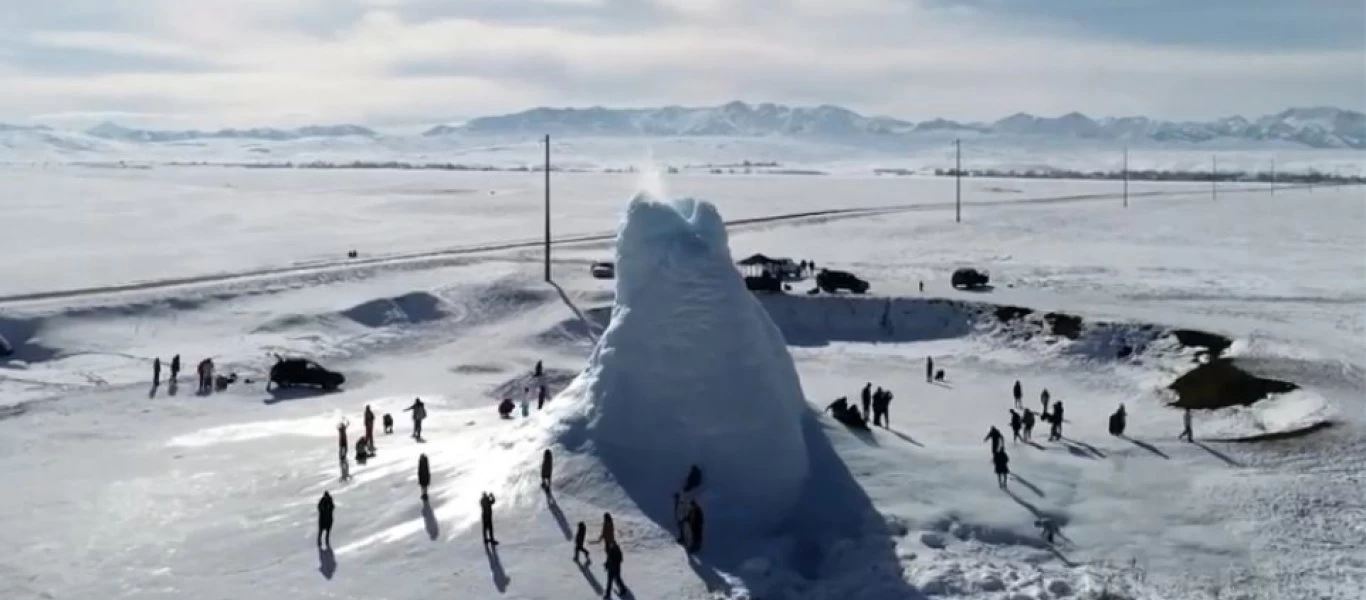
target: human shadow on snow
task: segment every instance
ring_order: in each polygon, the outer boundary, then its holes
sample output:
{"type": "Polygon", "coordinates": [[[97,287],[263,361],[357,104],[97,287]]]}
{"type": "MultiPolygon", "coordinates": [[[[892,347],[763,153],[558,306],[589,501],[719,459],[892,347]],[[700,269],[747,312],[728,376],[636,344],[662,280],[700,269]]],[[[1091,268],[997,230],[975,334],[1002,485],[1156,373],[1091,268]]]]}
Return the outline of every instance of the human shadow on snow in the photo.
{"type": "Polygon", "coordinates": [[[318,552],[319,562],[319,572],[328,580],[332,579],[337,567],[334,552],[329,548],[319,548],[318,552]]]}
{"type": "Polygon", "coordinates": [[[1154,446],[1146,442],[1125,436],[1121,435],[1119,437],[1128,441],[1139,447],[1165,459],[1170,459],[1170,457],[1154,446]]]}
{"type": "MultiPolygon", "coordinates": [[[[844,435],[845,426],[835,423],[825,424],[813,410],[803,416],[801,425],[807,451],[808,475],[794,507],[771,529],[761,532],[739,526],[730,528],[712,527],[709,518],[706,545],[695,557],[699,576],[710,571],[734,575],[755,598],[790,597],[794,595],[839,596],[848,600],[892,598],[922,600],[926,597],[904,579],[902,564],[896,554],[894,533],[833,447],[829,436],[844,435]]],[[[666,532],[677,527],[671,495],[650,485],[631,485],[655,481],[636,455],[628,450],[601,452],[602,461],[642,513],[666,532]]],[[[708,509],[706,483],[701,498],[703,509],[708,509]]]]}
{"type": "Polygon", "coordinates": [[[440,532],[439,528],[439,524],[434,514],[433,510],[428,502],[423,503],[422,513],[425,529],[430,539],[434,541],[438,538],[440,532]]]}
{"type": "Polygon", "coordinates": [[[594,593],[599,595],[603,593],[603,589],[601,584],[591,570],[591,563],[583,562],[575,560],[575,563],[581,574],[592,589],[594,593]]]}
{"type": "Polygon", "coordinates": [[[1045,493],[1037,486],[1031,482],[1017,474],[1012,473],[1011,478],[1016,481],[1017,481],[1029,489],[1037,495],[1041,497],[1046,497],[1045,493]]]}
{"type": "Polygon", "coordinates": [[[493,582],[497,590],[501,593],[505,592],[510,581],[503,567],[496,547],[492,545],[486,544],[485,549],[493,582]]]}
{"type": "Polygon", "coordinates": [[[555,498],[553,492],[549,490],[543,490],[546,498],[547,507],[554,518],[562,534],[566,540],[572,540],[572,535],[570,526],[566,517],[555,498]]]}
{"type": "Polygon", "coordinates": [[[1237,467],[1241,467],[1244,465],[1236,460],[1212,448],[1204,443],[1197,441],[1192,441],[1192,444],[1202,449],[1231,466],[1237,467]]]}
{"type": "Polygon", "coordinates": [[[1064,436],[1062,439],[1063,443],[1073,444],[1082,448],[1093,455],[1097,458],[1106,458],[1106,454],[1094,446],[1081,440],[1064,436]]]}
{"type": "Polygon", "coordinates": [[[901,439],[905,441],[918,447],[924,447],[924,445],[908,435],[894,429],[888,428],[886,430],[901,439]]]}

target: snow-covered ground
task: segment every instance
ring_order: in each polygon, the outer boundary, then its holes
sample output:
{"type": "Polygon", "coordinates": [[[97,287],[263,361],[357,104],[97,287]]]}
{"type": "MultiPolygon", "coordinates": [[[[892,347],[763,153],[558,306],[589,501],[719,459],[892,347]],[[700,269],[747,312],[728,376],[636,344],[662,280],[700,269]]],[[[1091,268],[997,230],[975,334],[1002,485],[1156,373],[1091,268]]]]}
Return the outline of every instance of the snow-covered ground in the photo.
{"type": "Polygon", "coordinates": [[[716,594],[765,598],[1093,598],[1107,587],[1137,598],[1359,598],[1366,584],[1365,480],[1366,199],[1361,188],[1232,192],[1211,201],[1206,185],[1134,185],[1127,210],[1113,182],[965,181],[964,223],[954,224],[951,180],[843,178],[556,176],[556,235],[611,233],[636,190],[712,201],[724,219],[762,219],[729,227],[729,254],[791,256],[853,271],[873,282],[871,299],[793,295],[752,301],[715,269],[722,246],[706,216],[687,227],[646,227],[627,250],[638,262],[622,274],[645,293],[621,299],[616,333],[600,331],[614,300],[613,283],[588,278],[587,263],[613,255],[610,238],[556,246],[556,288],[541,282],[538,246],[472,250],[538,237],[539,175],[247,171],[216,169],[103,170],[8,168],[0,180],[6,248],[0,271],[0,332],[16,350],[0,368],[0,511],[9,553],[0,556],[0,597],[585,598],[602,590],[601,545],[587,568],[571,563],[573,527],[584,520],[595,540],[603,511],[612,512],[625,555],[624,580],[637,598],[704,598],[716,594]],[[1191,353],[1155,331],[1186,326],[1234,338],[1230,354],[1262,375],[1294,381],[1301,389],[1270,401],[1196,416],[1197,445],[1176,441],[1181,419],[1159,390],[1192,364],[1191,353]],[[1032,408],[1042,387],[1068,407],[1064,442],[1006,443],[1015,478],[998,490],[982,436],[992,424],[1005,431],[1011,383],[1019,379],[1032,408]],[[670,532],[668,486],[693,459],[704,466],[709,547],[690,561],[670,532]],[[303,353],[348,374],[343,392],[320,395],[267,393],[258,381],[273,352],[303,353]],[[378,438],[378,456],[339,482],[334,425],[344,415],[356,426],[364,405],[397,417],[397,434],[378,438]],[[857,435],[818,412],[835,396],[855,396],[866,381],[895,391],[890,429],[857,435]],[[205,356],[253,380],[205,397],[194,393],[184,372],[177,388],[148,386],[151,357],[178,354],[190,368],[205,356]],[[1083,315],[1088,327],[1078,340],[1016,332],[972,309],[984,302],[1083,315]],[[521,394],[538,359],[557,398],[529,418],[498,419],[495,400],[521,394]],[[329,489],[338,505],[332,552],[314,550],[314,504],[329,489]],[[947,275],[959,264],[988,268],[996,288],[982,294],[950,290],[947,275]],[[478,542],[478,495],[495,492],[498,551],[486,552],[478,542]],[[1325,423],[1333,425],[1304,437],[1255,444],[1214,441],[1325,423]],[[433,461],[432,507],[424,511],[414,479],[419,452],[433,461]],[[429,404],[424,444],[408,438],[407,407],[418,396],[429,404]],[[553,496],[537,488],[539,458],[548,446],[558,458],[553,496]],[[1127,439],[1108,436],[1104,420],[1122,402],[1131,414],[1127,439]],[[1062,525],[1059,544],[1044,544],[1034,523],[1043,517],[1062,525]],[[943,385],[925,383],[922,363],[929,354],[948,375],[943,385]],[[408,254],[389,262],[347,264],[351,247],[366,257],[408,254]],[[793,411],[778,392],[804,395],[810,412],[793,411]],[[821,210],[891,208],[762,221],[821,210]],[[83,288],[86,292],[22,300],[13,297],[83,288]],[[762,334],[769,314],[786,347],[762,334]],[[772,403],[748,398],[772,386],[772,403]],[[140,280],[138,289],[99,290],[140,280]]]}

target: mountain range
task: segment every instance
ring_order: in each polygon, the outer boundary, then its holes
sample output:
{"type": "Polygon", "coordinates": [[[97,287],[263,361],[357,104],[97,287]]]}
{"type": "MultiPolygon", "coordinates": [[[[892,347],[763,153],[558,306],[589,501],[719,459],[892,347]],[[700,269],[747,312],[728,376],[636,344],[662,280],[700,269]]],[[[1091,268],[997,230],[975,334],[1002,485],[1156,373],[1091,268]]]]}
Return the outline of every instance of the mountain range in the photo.
{"type": "MultiPolygon", "coordinates": [[[[536,108],[512,114],[476,118],[460,124],[434,126],[421,134],[424,138],[524,136],[548,134],[560,137],[687,137],[691,136],[780,137],[836,141],[853,144],[894,142],[928,135],[987,136],[1193,143],[1220,140],[1294,143],[1309,147],[1366,149],[1366,113],[1330,107],[1293,108],[1252,120],[1237,116],[1205,121],[1164,121],[1141,116],[1097,119],[1075,112],[1052,118],[1019,113],[991,122],[962,122],[940,119],[916,122],[887,117],[866,116],[839,106],[794,107],[769,103],[751,104],[738,101],[715,107],[667,107],[638,109],[588,108],[536,108]]],[[[225,129],[215,131],[134,129],[107,122],[83,131],[84,135],[105,140],[136,143],[157,143],[215,139],[274,141],[346,137],[379,138],[385,135],[372,129],[352,124],[310,126],[292,129],[265,128],[225,129]]],[[[50,134],[57,131],[44,125],[25,126],[0,124],[0,132],[50,134]]]]}

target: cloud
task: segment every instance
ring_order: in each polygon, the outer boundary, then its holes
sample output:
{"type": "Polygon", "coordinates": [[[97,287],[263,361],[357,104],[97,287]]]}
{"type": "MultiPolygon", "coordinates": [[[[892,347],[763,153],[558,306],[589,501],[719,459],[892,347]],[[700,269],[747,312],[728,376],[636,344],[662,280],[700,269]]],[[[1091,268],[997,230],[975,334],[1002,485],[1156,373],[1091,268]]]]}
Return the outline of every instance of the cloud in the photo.
{"type": "Polygon", "coordinates": [[[1249,11],[1239,12],[1226,0],[1192,6],[1173,0],[1115,0],[1104,15],[1082,0],[547,0],[508,3],[504,0],[126,0],[116,3],[65,0],[68,16],[30,2],[0,18],[1,73],[8,93],[0,96],[0,121],[116,113],[134,115],[139,122],[209,127],[329,121],[433,121],[547,105],[713,104],[733,100],[844,104],[868,112],[906,117],[993,118],[1020,110],[1050,114],[1079,110],[1095,114],[1147,114],[1177,118],[1269,112],[1293,105],[1366,106],[1362,32],[1338,25],[1313,42],[1299,32],[1326,22],[1344,23],[1366,8],[1333,0],[1304,0],[1324,14],[1309,17],[1301,4],[1247,0],[1249,11]]]}

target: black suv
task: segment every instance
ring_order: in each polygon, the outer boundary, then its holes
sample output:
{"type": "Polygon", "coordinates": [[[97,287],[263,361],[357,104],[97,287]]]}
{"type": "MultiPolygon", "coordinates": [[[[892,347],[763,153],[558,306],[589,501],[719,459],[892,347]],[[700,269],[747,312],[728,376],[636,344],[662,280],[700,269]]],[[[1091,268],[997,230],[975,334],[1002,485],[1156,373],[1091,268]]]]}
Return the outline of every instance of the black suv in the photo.
{"type": "Polygon", "coordinates": [[[953,272],[951,279],[951,285],[955,288],[977,288],[988,285],[990,275],[986,272],[972,268],[959,268],[953,272]]]}
{"type": "Polygon", "coordinates": [[[846,289],[856,294],[862,294],[868,291],[870,284],[848,272],[836,270],[822,269],[816,276],[816,286],[825,293],[834,293],[842,289],[846,289]]]}
{"type": "Polygon", "coordinates": [[[298,358],[285,358],[277,357],[277,362],[271,367],[268,387],[273,383],[277,388],[305,386],[318,387],[329,391],[334,390],[345,382],[344,374],[329,370],[308,359],[298,358]]]}

